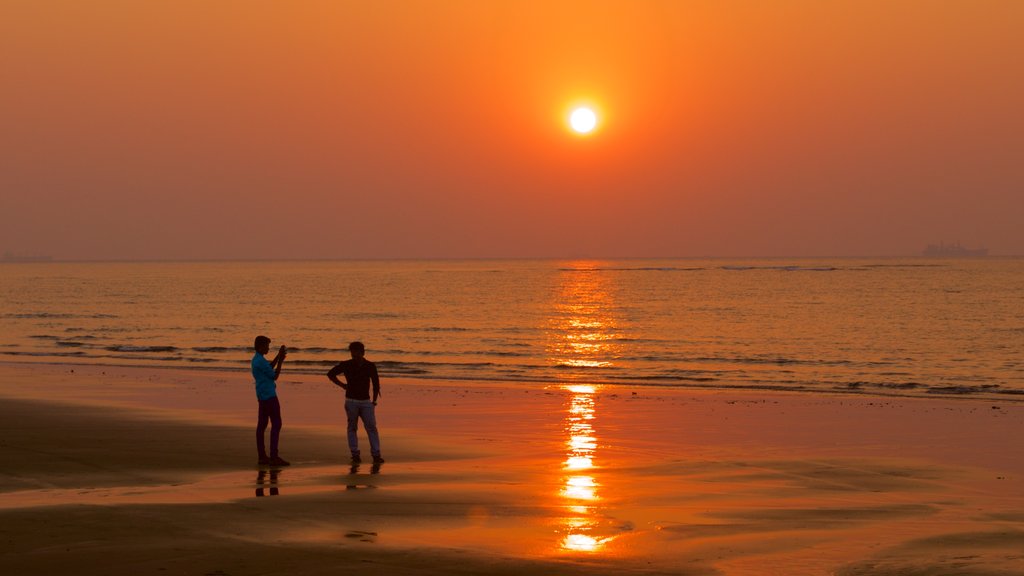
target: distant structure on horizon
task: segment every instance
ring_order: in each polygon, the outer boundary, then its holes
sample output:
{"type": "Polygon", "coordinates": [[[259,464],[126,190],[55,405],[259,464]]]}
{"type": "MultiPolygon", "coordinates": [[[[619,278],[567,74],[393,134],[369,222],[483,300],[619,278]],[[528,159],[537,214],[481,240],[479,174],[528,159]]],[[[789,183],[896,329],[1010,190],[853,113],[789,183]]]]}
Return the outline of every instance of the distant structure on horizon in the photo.
{"type": "Polygon", "coordinates": [[[983,248],[971,249],[963,246],[958,242],[954,244],[946,244],[941,241],[939,245],[930,244],[923,250],[922,255],[928,257],[983,257],[988,256],[988,248],[983,248]]]}

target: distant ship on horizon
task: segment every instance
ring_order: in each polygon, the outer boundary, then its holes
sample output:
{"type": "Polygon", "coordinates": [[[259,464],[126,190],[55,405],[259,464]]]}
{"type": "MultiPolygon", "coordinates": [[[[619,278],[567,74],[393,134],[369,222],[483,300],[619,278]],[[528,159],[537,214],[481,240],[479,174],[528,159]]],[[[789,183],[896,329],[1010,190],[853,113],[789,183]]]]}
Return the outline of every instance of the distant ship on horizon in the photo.
{"type": "Polygon", "coordinates": [[[922,251],[922,255],[928,257],[984,257],[988,256],[989,250],[986,248],[979,248],[973,249],[962,246],[959,242],[952,244],[946,244],[941,241],[939,245],[930,244],[922,251]]]}

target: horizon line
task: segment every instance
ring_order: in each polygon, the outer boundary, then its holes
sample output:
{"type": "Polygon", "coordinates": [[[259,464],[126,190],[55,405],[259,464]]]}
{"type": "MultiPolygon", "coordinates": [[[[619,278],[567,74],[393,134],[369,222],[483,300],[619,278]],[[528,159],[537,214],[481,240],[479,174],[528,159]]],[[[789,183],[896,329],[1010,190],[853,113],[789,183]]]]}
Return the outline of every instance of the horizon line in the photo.
{"type": "Polygon", "coordinates": [[[942,260],[985,260],[1022,258],[1024,254],[1000,254],[977,257],[937,256],[928,256],[919,253],[913,254],[863,255],[756,255],[724,256],[703,255],[699,256],[609,256],[587,255],[547,256],[446,256],[412,257],[392,256],[370,257],[303,257],[269,258],[220,257],[183,258],[179,257],[117,258],[58,258],[47,256],[20,258],[0,258],[0,263],[9,264],[86,263],[143,263],[262,262],[346,262],[399,261],[517,261],[540,260],[545,261],[586,260],[720,260],[779,259],[814,260],[829,259],[918,259],[935,261],[942,260]]]}

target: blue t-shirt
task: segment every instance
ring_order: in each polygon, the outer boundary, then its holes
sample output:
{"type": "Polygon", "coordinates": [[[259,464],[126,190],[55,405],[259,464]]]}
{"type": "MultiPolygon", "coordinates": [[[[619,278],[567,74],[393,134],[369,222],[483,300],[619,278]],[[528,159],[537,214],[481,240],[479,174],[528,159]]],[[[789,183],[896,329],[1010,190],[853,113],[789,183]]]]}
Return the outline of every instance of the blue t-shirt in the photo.
{"type": "Polygon", "coordinates": [[[256,353],[253,358],[251,364],[252,374],[255,381],[255,387],[258,400],[266,400],[276,397],[276,391],[275,372],[270,363],[262,354],[256,353]]]}

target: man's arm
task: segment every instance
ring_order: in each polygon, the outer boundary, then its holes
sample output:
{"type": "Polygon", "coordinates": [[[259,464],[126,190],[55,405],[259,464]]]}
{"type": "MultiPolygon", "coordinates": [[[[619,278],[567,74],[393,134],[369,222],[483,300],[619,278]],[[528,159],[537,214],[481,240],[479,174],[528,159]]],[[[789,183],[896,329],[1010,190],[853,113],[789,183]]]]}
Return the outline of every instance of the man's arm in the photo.
{"type": "Polygon", "coordinates": [[[277,380],[280,374],[281,370],[283,366],[283,362],[287,354],[286,347],[282,345],[279,351],[271,365],[275,369],[274,376],[274,380],[277,380]]]}
{"type": "Polygon", "coordinates": [[[270,363],[272,368],[279,369],[279,366],[283,361],[286,355],[286,347],[282,345],[279,350],[277,354],[274,358],[270,363]]]}
{"type": "Polygon", "coordinates": [[[340,363],[330,370],[327,374],[327,378],[335,384],[343,389],[347,389],[347,385],[339,380],[337,377],[338,374],[342,372],[340,363]]]}
{"type": "Polygon", "coordinates": [[[253,375],[255,378],[259,374],[268,379],[277,380],[277,372],[275,372],[275,367],[269,362],[265,358],[261,357],[258,362],[254,361],[253,368],[253,375]]]}
{"type": "Polygon", "coordinates": [[[373,402],[376,404],[380,395],[380,383],[378,373],[375,364],[371,374],[371,379],[373,391],[373,402]]]}

